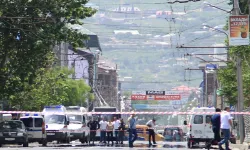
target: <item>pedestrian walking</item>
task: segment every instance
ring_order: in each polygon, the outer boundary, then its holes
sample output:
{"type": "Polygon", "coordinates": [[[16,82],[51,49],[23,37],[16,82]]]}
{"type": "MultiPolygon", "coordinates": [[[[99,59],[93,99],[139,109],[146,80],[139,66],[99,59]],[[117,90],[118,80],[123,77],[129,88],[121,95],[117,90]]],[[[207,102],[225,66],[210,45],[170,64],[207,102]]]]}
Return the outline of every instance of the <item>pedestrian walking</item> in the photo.
{"type": "Polygon", "coordinates": [[[113,136],[114,124],[113,121],[112,123],[110,119],[107,125],[107,133],[108,141],[108,145],[109,147],[109,142],[112,141],[112,146],[114,145],[113,136]]]}
{"type": "Polygon", "coordinates": [[[156,124],[155,122],[157,121],[154,119],[153,119],[149,121],[145,124],[148,126],[147,132],[148,130],[149,135],[148,133],[149,146],[150,146],[152,145],[151,140],[151,136],[153,141],[154,146],[156,144],[155,139],[155,133],[154,128],[156,124]]]}
{"type": "MultiPolygon", "coordinates": [[[[221,141],[220,130],[221,119],[220,118],[220,114],[214,114],[211,119],[212,127],[214,134],[214,136],[213,143],[219,144],[217,143],[221,141]]],[[[216,112],[221,112],[221,110],[222,109],[216,108],[216,112]]]]}
{"type": "Polygon", "coordinates": [[[95,138],[96,136],[96,132],[100,127],[99,122],[98,124],[97,118],[92,118],[87,124],[87,125],[90,129],[90,137],[89,144],[90,144],[92,140],[93,144],[94,145],[95,138]]]}
{"type": "Polygon", "coordinates": [[[128,119],[129,129],[128,127],[129,135],[129,147],[132,148],[133,146],[134,141],[136,140],[138,135],[137,134],[136,127],[136,123],[135,114],[132,114],[128,119]]]}
{"type": "Polygon", "coordinates": [[[120,144],[123,144],[124,137],[125,129],[125,124],[122,118],[120,120],[120,124],[118,129],[119,131],[119,140],[120,144]]]}
{"type": "Polygon", "coordinates": [[[222,112],[220,117],[221,123],[220,127],[223,133],[224,137],[225,138],[218,143],[219,147],[220,150],[223,150],[222,145],[225,144],[225,146],[226,150],[230,150],[229,145],[230,133],[230,129],[232,125],[232,118],[230,114],[230,107],[225,107],[223,112],[222,112]]]}
{"type": "Polygon", "coordinates": [[[113,121],[115,133],[116,144],[118,144],[119,137],[118,136],[119,132],[120,120],[115,117],[114,116],[114,121],[113,121]]]}
{"type": "Polygon", "coordinates": [[[104,120],[104,118],[101,118],[101,121],[99,122],[100,128],[100,143],[103,143],[101,142],[106,143],[106,133],[107,125],[107,121],[104,120]]]}

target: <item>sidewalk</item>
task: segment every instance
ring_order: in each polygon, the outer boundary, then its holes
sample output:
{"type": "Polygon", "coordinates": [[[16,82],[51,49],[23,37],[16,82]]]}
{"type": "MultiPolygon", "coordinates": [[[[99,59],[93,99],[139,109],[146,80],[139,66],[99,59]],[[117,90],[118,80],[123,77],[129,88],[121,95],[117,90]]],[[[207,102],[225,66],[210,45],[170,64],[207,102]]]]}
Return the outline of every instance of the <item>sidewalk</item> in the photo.
{"type": "MultiPolygon", "coordinates": [[[[249,144],[248,143],[238,144],[231,144],[230,142],[229,147],[233,150],[248,150],[249,146],[249,144]]],[[[224,148],[225,148],[225,145],[221,146],[224,148]]],[[[237,141],[237,143],[238,143],[238,142],[237,141]]]]}

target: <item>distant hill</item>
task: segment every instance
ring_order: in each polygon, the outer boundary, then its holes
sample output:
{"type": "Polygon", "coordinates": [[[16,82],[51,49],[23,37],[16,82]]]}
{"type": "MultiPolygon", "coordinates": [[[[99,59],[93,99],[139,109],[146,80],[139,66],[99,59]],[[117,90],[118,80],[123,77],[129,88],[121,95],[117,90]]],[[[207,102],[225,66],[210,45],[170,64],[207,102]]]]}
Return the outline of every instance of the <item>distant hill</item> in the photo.
{"type": "MultiPolygon", "coordinates": [[[[156,89],[170,89],[174,86],[177,86],[185,84],[191,86],[198,86],[202,80],[202,71],[185,71],[185,68],[198,68],[199,59],[190,57],[183,57],[187,53],[213,53],[214,49],[179,49],[175,47],[183,44],[186,46],[210,46],[217,43],[223,43],[225,38],[223,34],[219,33],[203,28],[202,24],[205,23],[213,27],[225,24],[227,19],[228,14],[222,11],[209,7],[202,2],[191,2],[183,4],[173,4],[175,5],[166,4],[166,0],[159,0],[155,1],[149,0],[125,0],[121,1],[113,0],[90,0],[93,6],[99,9],[98,13],[92,18],[84,20],[86,28],[99,35],[100,40],[104,55],[118,64],[120,77],[132,77],[132,79],[125,79],[121,87],[125,90],[156,89]]],[[[209,2],[229,11],[231,6],[228,6],[226,1],[218,0],[209,0],[209,2]]],[[[209,57],[203,57],[209,61],[209,57]]]]}

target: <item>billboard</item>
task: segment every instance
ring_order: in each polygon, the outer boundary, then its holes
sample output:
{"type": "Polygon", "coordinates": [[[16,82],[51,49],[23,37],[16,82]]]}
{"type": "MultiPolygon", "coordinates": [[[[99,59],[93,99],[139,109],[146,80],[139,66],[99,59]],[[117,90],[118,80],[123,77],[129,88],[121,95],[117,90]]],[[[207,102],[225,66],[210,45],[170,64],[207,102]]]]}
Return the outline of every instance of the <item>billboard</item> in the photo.
{"type": "Polygon", "coordinates": [[[238,16],[234,15],[236,16],[230,16],[229,19],[229,45],[232,46],[249,45],[249,16],[247,15],[240,15],[238,16]]]}
{"type": "Polygon", "coordinates": [[[181,95],[131,95],[131,100],[181,100],[181,95]]]}
{"type": "Polygon", "coordinates": [[[137,109],[135,110],[156,109],[161,109],[168,110],[172,111],[172,110],[176,109],[177,106],[171,104],[171,101],[180,101],[181,99],[181,95],[179,92],[175,91],[133,91],[131,97],[131,102],[132,108],[137,109]]]}

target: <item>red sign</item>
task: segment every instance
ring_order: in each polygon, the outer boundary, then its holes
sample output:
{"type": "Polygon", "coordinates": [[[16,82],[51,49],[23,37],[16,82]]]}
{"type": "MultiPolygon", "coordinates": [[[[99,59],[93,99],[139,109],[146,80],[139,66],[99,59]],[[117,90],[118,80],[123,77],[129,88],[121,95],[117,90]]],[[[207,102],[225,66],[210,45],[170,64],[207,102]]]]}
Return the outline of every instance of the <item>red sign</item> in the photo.
{"type": "Polygon", "coordinates": [[[181,100],[181,95],[131,95],[131,100],[181,100]]]}
{"type": "Polygon", "coordinates": [[[145,95],[131,95],[131,100],[147,100],[147,96],[145,95]]]}
{"type": "Polygon", "coordinates": [[[181,100],[181,95],[155,95],[155,100],[181,100]]]}

